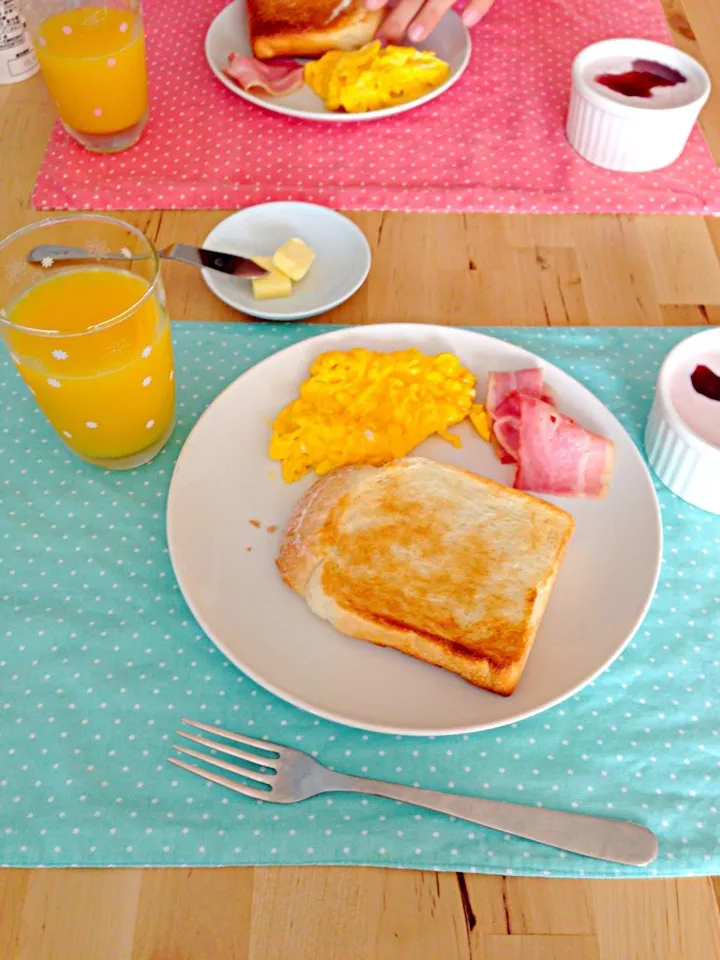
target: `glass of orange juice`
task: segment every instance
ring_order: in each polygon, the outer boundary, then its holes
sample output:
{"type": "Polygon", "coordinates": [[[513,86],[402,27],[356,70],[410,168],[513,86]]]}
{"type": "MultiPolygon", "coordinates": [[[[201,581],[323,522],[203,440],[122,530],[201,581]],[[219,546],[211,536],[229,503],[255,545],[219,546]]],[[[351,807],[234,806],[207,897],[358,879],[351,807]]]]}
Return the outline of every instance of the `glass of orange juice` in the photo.
{"type": "Polygon", "coordinates": [[[148,95],[143,24],[139,0],[24,0],[23,9],[45,81],[65,129],[87,149],[97,152],[117,152],[132,146],[140,138],[148,117],[148,95]]]}
{"type": "Polygon", "coordinates": [[[172,433],[175,419],[175,389],[172,345],[158,258],[153,244],[139,231],[122,221],[99,215],[71,215],[45,220],[19,230],[0,244],[0,333],[19,372],[43,413],[68,447],[83,460],[108,469],[130,469],[148,461],[160,451],[172,433]],[[63,260],[58,250],[34,266],[27,261],[31,250],[49,246],[74,249],[75,260],[63,260]]]}

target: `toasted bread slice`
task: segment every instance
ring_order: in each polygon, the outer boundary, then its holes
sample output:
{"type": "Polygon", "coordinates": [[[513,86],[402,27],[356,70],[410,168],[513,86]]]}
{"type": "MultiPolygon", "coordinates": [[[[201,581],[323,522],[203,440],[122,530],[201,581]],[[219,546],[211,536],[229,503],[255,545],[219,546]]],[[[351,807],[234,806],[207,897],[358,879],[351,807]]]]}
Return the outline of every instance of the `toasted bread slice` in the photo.
{"type": "Polygon", "coordinates": [[[513,692],[521,676],[575,523],[568,513],[541,500],[457,468],[421,458],[407,458],[382,467],[354,466],[342,468],[318,480],[300,500],[283,538],[277,566],[284,581],[304,598],[312,610],[347,635],[392,648],[456,673],[475,685],[506,696],[513,692]]]}
{"type": "Polygon", "coordinates": [[[374,38],[384,18],[384,12],[367,10],[362,0],[247,0],[247,10],[251,44],[255,58],[266,60],[279,57],[318,57],[329,51],[360,49],[374,38]]]}

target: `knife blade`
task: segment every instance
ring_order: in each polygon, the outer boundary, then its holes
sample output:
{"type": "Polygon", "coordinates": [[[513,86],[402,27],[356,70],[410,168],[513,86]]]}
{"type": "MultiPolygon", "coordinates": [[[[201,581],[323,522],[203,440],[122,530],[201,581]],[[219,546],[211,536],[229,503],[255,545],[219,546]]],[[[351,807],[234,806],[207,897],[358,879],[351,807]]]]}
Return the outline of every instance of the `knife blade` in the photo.
{"type": "Polygon", "coordinates": [[[231,254],[223,253],[189,245],[176,243],[158,252],[162,258],[214,270],[237,277],[249,279],[265,276],[268,271],[258,265],[251,259],[231,254]]]}

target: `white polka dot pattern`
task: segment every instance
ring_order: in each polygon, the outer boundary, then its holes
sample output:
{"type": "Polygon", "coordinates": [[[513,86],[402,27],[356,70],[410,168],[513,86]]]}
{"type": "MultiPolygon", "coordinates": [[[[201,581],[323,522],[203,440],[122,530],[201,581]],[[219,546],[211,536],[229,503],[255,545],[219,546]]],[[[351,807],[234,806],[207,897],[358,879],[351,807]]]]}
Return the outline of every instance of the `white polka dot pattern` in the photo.
{"type": "MultiPolygon", "coordinates": [[[[0,865],[352,863],[553,876],[677,875],[720,872],[718,793],[720,757],[720,518],[708,515],[659,490],[665,529],[665,558],[656,597],[645,622],[619,659],[590,686],[554,709],[521,723],[475,735],[421,739],[362,733],[315,718],[280,701],[239,673],[204,636],[181,599],[165,549],[164,504],[174,460],[192,425],[216,394],[252,363],[324,327],[181,323],[174,326],[179,387],[179,422],[174,438],[152,464],[135,471],[108,474],[73,459],[55,437],[5,356],[0,357],[0,667],[0,865]],[[246,800],[177,770],[165,763],[179,718],[185,715],[297,746],[339,770],[434,788],[641,821],[659,833],[661,856],[647,871],[615,868],[382,799],[337,794],[286,807],[246,800]]],[[[545,356],[602,396],[638,442],[650,403],[656,371],[665,352],[693,330],[515,329],[489,331],[545,356]]]]}
{"type": "Polygon", "coordinates": [[[573,153],[564,134],[572,58],[587,44],[611,36],[637,36],[664,41],[669,37],[659,0],[606,3],[584,0],[555,4],[542,0],[498,0],[488,17],[473,31],[474,52],[466,73],[454,88],[432,102],[400,116],[370,123],[329,125],[277,116],[245,102],[224,88],[210,72],[203,55],[204,35],[226,0],[144,0],[151,98],[150,120],[144,139],[129,151],[111,157],[88,154],[57,125],[37,181],[32,202],[39,208],[78,209],[232,209],[270,200],[306,200],[341,209],[376,209],[417,211],[711,213],[720,212],[720,176],[698,129],[681,159],[668,170],[649,174],[622,175],[594,168],[573,153]]]}

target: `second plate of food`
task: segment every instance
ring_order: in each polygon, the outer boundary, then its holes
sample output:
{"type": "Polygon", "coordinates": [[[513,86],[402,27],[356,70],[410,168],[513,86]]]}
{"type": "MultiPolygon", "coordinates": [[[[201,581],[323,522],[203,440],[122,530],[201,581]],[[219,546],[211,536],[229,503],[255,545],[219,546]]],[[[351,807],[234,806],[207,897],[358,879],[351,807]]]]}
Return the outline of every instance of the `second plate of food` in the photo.
{"type": "MultiPolygon", "coordinates": [[[[602,671],[621,651],[640,625],[654,592],[661,557],[662,529],[654,488],[643,459],[625,429],[601,401],[569,375],[515,345],[471,331],[419,325],[382,325],[341,330],[306,339],[270,357],[244,373],[213,402],[194,428],[179,457],[171,485],[168,506],[168,538],[171,558],[182,592],[202,628],[232,662],[273,693],[320,716],[358,727],[396,734],[443,735],[492,728],[533,715],[572,695],[602,671]],[[477,379],[478,398],[484,398],[490,372],[539,367],[560,411],[615,445],[615,465],[605,499],[543,498],[570,513],[576,525],[525,669],[511,697],[477,688],[454,674],[401,653],[346,636],[312,612],[306,602],[282,581],[275,564],[286,526],[300,499],[316,479],[313,473],[289,484],[283,480],[280,465],[268,458],[272,424],[279,411],[296,398],[317,356],[327,351],[347,351],[358,346],[381,352],[416,348],[425,355],[454,354],[477,379]]],[[[492,448],[466,419],[451,431],[463,442],[459,448],[434,435],[410,454],[461,467],[508,486],[513,484],[513,468],[499,462],[492,448]]],[[[317,428],[325,437],[344,429],[337,413],[317,428]]],[[[471,550],[479,566],[466,586],[471,593],[477,589],[483,557],[471,550]]],[[[346,389],[357,389],[349,361],[346,389]]],[[[342,374],[342,356],[333,359],[342,374]]],[[[452,569],[441,574],[445,581],[453,576],[452,569]]]]}
{"type": "Polygon", "coordinates": [[[205,55],[210,68],[220,82],[235,94],[251,103],[276,113],[324,122],[354,122],[378,119],[413,109],[444,93],[459,79],[467,66],[471,51],[470,35],[459,16],[452,11],[448,11],[425,42],[417,45],[419,50],[429,50],[450,66],[450,73],[444,83],[420,97],[410,102],[362,113],[351,113],[329,110],[319,96],[306,84],[288,96],[273,96],[253,90],[246,91],[227,75],[228,58],[232,52],[246,58],[253,56],[249,35],[246,9],[243,0],[236,0],[217,15],[206,34],[205,55]]]}

